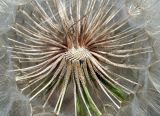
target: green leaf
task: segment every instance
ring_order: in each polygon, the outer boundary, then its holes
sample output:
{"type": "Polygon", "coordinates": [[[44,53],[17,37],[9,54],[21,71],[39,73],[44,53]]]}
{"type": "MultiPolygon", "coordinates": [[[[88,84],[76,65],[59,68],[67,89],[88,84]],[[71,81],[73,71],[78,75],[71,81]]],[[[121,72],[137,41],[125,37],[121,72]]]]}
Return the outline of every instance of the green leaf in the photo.
{"type": "Polygon", "coordinates": [[[108,80],[108,82],[102,78],[99,78],[102,83],[116,96],[119,100],[123,101],[127,98],[127,94],[122,90],[123,89],[118,86],[112,83],[108,80]]]}
{"type": "Polygon", "coordinates": [[[77,97],[76,102],[76,107],[77,113],[76,111],[77,115],[78,116],[88,116],[88,112],[80,96],[81,95],[76,94],[78,95],[75,97],[77,97]]]}
{"type": "Polygon", "coordinates": [[[101,114],[101,113],[95,104],[90,95],[87,88],[85,86],[83,89],[84,94],[84,98],[85,98],[87,105],[88,103],[89,108],[91,111],[92,112],[96,115],[94,116],[100,116],[101,114]]]}

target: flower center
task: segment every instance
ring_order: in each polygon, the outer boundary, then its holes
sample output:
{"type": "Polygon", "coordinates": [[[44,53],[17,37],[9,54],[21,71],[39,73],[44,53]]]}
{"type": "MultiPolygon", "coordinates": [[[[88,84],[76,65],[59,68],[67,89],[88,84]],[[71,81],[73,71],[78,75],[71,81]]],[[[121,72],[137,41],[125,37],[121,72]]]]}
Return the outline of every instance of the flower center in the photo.
{"type": "Polygon", "coordinates": [[[65,54],[66,59],[72,61],[72,62],[79,61],[83,61],[91,55],[89,51],[87,49],[83,48],[77,48],[79,49],[71,48],[73,49],[69,49],[65,54]]]}

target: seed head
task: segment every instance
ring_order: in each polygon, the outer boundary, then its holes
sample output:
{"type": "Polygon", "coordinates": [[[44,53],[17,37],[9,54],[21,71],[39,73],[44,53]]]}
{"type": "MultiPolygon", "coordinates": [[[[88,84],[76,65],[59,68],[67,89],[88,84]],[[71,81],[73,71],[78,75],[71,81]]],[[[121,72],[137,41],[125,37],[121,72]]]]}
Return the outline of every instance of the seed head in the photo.
{"type": "Polygon", "coordinates": [[[98,116],[102,114],[103,110],[102,108],[107,104],[117,111],[129,99],[131,95],[135,93],[135,87],[139,87],[143,86],[138,81],[138,77],[132,74],[134,72],[138,72],[146,69],[148,56],[152,52],[152,48],[150,44],[148,34],[140,27],[131,27],[128,22],[128,17],[121,16],[122,12],[124,12],[123,6],[119,7],[116,3],[110,0],[65,0],[67,1],[59,0],[46,0],[38,3],[38,0],[34,0],[25,6],[20,6],[17,13],[17,18],[14,26],[12,27],[13,33],[9,40],[11,43],[10,49],[12,54],[12,58],[14,62],[15,69],[13,70],[16,74],[16,80],[18,87],[22,93],[28,96],[32,104],[35,99],[42,98],[43,103],[42,104],[44,108],[48,105],[54,105],[50,102],[54,100],[53,94],[57,94],[59,96],[54,106],[54,112],[59,115],[63,102],[68,91],[72,91],[74,95],[75,115],[80,115],[85,112],[89,115],[94,115],[98,116]],[[73,85],[72,90],[67,90],[69,85],[73,85]],[[59,90],[59,94],[55,92],[59,90]]]}

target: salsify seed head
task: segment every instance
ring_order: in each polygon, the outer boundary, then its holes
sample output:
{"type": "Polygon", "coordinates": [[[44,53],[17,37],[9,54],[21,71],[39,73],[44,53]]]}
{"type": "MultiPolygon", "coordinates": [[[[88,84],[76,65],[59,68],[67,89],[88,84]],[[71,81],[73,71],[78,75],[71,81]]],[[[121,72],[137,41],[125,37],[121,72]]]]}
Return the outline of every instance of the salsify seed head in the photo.
{"type": "Polygon", "coordinates": [[[136,93],[145,88],[145,76],[139,72],[144,72],[149,68],[151,60],[151,56],[153,53],[153,41],[150,36],[146,31],[143,26],[132,26],[130,23],[130,17],[125,10],[124,2],[117,0],[45,0],[41,1],[33,0],[27,4],[18,7],[16,19],[11,31],[8,39],[9,43],[8,51],[10,51],[14,67],[10,71],[15,73],[15,78],[18,89],[21,93],[28,97],[34,112],[37,102],[41,105],[43,110],[51,107],[50,112],[53,112],[58,115],[63,112],[66,100],[72,95],[70,103],[73,103],[74,115],[83,116],[94,115],[99,116],[105,113],[110,114],[107,109],[111,109],[112,113],[118,113],[121,108],[135,100],[136,93]]]}

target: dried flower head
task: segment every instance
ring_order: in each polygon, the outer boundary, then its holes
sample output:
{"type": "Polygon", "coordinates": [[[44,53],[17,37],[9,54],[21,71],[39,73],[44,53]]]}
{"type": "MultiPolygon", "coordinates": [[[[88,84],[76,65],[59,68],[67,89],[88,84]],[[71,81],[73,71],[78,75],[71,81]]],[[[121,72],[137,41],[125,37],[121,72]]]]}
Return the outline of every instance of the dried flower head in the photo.
{"type": "MultiPolygon", "coordinates": [[[[21,93],[28,97],[33,109],[33,115],[37,104],[36,101],[41,104],[43,109],[47,109],[49,106],[54,109],[49,112],[53,112],[57,115],[59,115],[64,104],[65,99],[69,96],[73,96],[75,115],[82,116],[94,115],[99,116],[105,113],[115,115],[124,115],[122,110],[123,106],[129,106],[137,103],[138,95],[143,96],[146,90],[153,94],[158,98],[158,93],[151,91],[155,87],[151,85],[152,88],[148,88],[148,81],[146,86],[146,73],[154,64],[151,63],[152,57],[154,51],[153,46],[153,41],[150,34],[146,30],[143,25],[132,25],[133,15],[129,14],[133,5],[126,13],[126,7],[123,1],[111,0],[34,0],[23,6],[19,6],[17,10],[17,14],[15,22],[13,26],[8,39],[9,43],[8,51],[10,52],[14,67],[10,72],[14,72],[17,86],[21,93]]],[[[149,105],[146,101],[145,106],[151,106],[152,100],[149,105]]],[[[140,115],[139,110],[135,114],[140,115]]],[[[158,103],[156,103],[157,107],[154,109],[158,109],[158,103]]]]}

